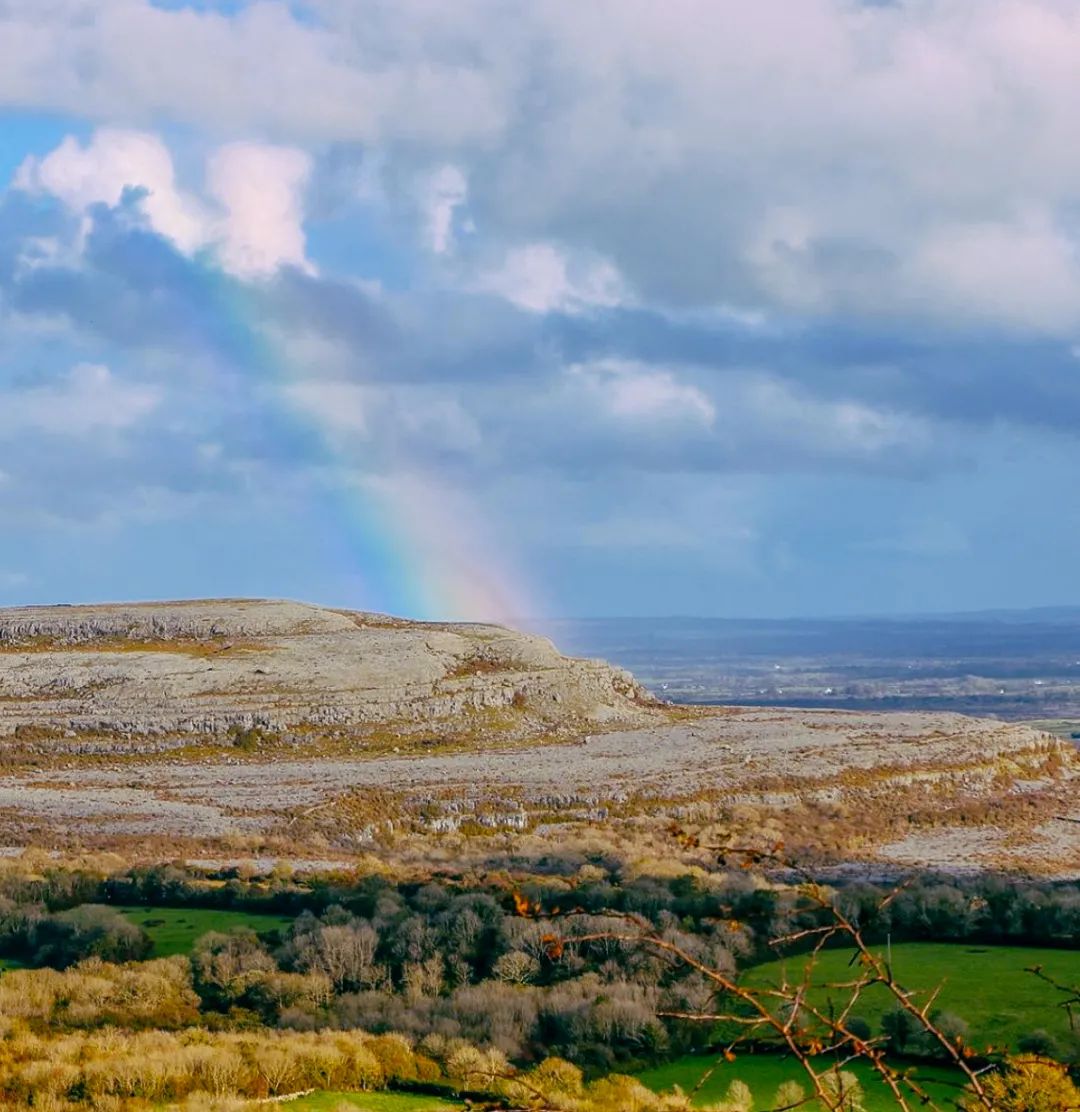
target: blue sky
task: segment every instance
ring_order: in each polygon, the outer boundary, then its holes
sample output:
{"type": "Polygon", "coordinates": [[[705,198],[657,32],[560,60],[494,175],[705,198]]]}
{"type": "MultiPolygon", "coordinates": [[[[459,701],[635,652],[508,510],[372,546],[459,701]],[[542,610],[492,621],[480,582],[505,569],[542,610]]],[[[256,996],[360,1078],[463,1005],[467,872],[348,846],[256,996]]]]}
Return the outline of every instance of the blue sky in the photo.
{"type": "Polygon", "coordinates": [[[1080,12],[1067,0],[719,2],[330,0],[173,3],[133,0],[10,0],[0,10],[0,604],[220,595],[287,596],[428,617],[663,615],[789,616],[1080,604],[1073,570],[1080,532],[1075,486],[1080,472],[1080,12]]]}

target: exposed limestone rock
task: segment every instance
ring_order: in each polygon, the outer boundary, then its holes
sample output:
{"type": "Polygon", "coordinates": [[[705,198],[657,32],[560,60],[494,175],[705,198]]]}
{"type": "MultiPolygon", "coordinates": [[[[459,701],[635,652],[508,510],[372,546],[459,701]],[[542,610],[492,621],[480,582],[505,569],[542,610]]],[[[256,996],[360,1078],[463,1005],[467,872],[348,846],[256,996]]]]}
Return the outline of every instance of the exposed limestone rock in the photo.
{"type": "Polygon", "coordinates": [[[418,623],[288,602],[216,600],[212,601],[0,610],[0,737],[30,730],[78,736],[96,734],[142,737],[191,734],[219,735],[234,727],[259,727],[282,735],[321,728],[346,731],[405,721],[413,725],[459,719],[468,712],[514,710],[523,734],[579,721],[634,723],[648,720],[648,698],[629,673],[598,662],[565,658],[546,639],[491,625],[418,623]]]}
{"type": "Polygon", "coordinates": [[[956,715],[669,706],[653,702],[628,673],[599,662],[567,659],[546,639],[490,625],[422,623],[285,602],[225,601],[0,610],[0,846],[86,844],[146,852],[147,839],[166,838],[169,852],[215,853],[249,841],[293,854],[362,853],[391,833],[406,856],[430,837],[501,834],[540,855],[575,832],[589,843],[666,845],[670,825],[738,822],[844,868],[928,862],[954,868],[1025,868],[1047,875],[1080,875],[1080,827],[1076,820],[1080,762],[1073,744],[1024,725],[956,715]]]}

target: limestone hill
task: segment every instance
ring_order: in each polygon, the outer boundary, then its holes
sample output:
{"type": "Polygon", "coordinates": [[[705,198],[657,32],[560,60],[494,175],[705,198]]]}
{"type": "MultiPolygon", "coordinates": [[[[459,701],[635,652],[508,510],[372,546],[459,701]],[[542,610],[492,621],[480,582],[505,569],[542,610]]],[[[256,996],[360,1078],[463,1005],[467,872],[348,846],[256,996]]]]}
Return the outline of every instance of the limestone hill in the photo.
{"type": "Polygon", "coordinates": [[[212,601],[0,609],[0,737],[113,738],[190,741],[194,735],[212,738],[256,727],[273,735],[355,734],[359,741],[374,727],[398,724],[408,728],[475,729],[483,716],[515,735],[555,730],[573,723],[643,721],[647,699],[630,674],[599,662],[567,659],[548,640],[492,625],[422,623],[282,601],[212,601]]]}

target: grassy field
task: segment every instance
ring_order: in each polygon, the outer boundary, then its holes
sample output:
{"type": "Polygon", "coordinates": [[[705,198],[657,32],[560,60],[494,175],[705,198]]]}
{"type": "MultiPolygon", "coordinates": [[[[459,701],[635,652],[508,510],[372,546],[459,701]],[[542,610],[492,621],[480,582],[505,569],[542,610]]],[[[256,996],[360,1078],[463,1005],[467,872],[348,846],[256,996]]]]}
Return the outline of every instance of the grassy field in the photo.
{"type": "Polygon", "coordinates": [[[118,909],[131,921],[144,929],[153,941],[152,957],[164,957],[180,954],[189,954],[198,938],[211,931],[225,932],[242,926],[261,932],[289,927],[292,918],[275,915],[256,914],[240,911],[161,907],[123,907],[118,909]]]}
{"type": "MultiPolygon", "coordinates": [[[[791,1080],[799,1082],[809,1091],[804,1072],[798,1064],[779,1055],[741,1055],[732,1063],[722,1062],[698,1093],[695,1102],[701,1104],[721,1100],[732,1080],[740,1080],[749,1086],[755,1097],[755,1110],[774,1108],[773,1099],[780,1084],[791,1080]]],[[[686,1093],[693,1089],[715,1060],[706,1056],[690,1056],[639,1074],[641,1081],[658,1092],[679,1085],[686,1093]]],[[[949,1107],[960,1091],[956,1075],[946,1070],[927,1066],[918,1066],[914,1075],[925,1090],[942,1107],[949,1107]]],[[[865,1087],[867,1112],[896,1112],[896,1101],[869,1067],[860,1065],[851,1068],[865,1087]]],[[[820,1106],[815,1102],[804,1107],[812,1112],[820,1106]]]]}
{"type": "Polygon", "coordinates": [[[365,1112],[438,1112],[442,1110],[460,1109],[462,1105],[449,1103],[438,1098],[391,1093],[344,1093],[322,1092],[291,1101],[285,1107],[306,1112],[331,1112],[343,1105],[365,1112]]]}
{"type": "MultiPolygon", "coordinates": [[[[959,1016],[969,1025],[969,1041],[978,1048],[991,1045],[1016,1049],[1019,1038],[1040,1028],[1060,1037],[1068,1032],[1068,1016],[1059,1005],[1060,995],[1024,968],[1038,965],[1059,982],[1080,986],[1080,952],[1016,947],[980,947],[967,944],[907,943],[892,946],[893,974],[905,988],[927,991],[942,986],[936,1006],[959,1016]]],[[[785,974],[789,980],[800,980],[807,958],[798,957],[757,967],[747,974],[748,982],[776,984],[785,974]]],[[[851,980],[850,951],[829,951],[820,956],[813,980],[819,982],[851,980]]],[[[881,1016],[891,1008],[891,999],[883,987],[867,991],[856,1010],[878,1033],[881,1016]]],[[[825,989],[817,991],[817,1001],[822,1001],[830,994],[825,989]]]]}

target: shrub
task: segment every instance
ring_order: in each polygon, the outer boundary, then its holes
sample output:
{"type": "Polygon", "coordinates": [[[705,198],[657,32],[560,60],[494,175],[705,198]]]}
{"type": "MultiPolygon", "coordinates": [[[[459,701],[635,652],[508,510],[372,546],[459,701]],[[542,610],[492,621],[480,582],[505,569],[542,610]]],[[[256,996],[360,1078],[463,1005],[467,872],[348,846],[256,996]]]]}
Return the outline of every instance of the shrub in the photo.
{"type": "Polygon", "coordinates": [[[152,944],[146,932],[128,920],[116,909],[100,905],[86,904],[36,921],[30,928],[28,946],[33,964],[65,969],[82,960],[93,957],[112,962],[138,961],[148,957],[152,944]]]}
{"type": "Polygon", "coordinates": [[[1058,1058],[1061,1053],[1061,1047],[1059,1041],[1052,1035],[1044,1029],[1037,1029],[1022,1037],[1018,1042],[1018,1047],[1022,1054],[1032,1055],[1037,1057],[1058,1058]]]}
{"type": "Polygon", "coordinates": [[[415,1054],[416,1077],[418,1081],[426,1083],[439,1082],[442,1078],[442,1071],[438,1063],[433,1059],[421,1054],[415,1054]]]}
{"type": "Polygon", "coordinates": [[[780,1109],[793,1109],[803,1104],[806,1100],[806,1089],[796,1081],[786,1081],[779,1086],[773,1100],[773,1107],[780,1109]]]}
{"type": "Polygon", "coordinates": [[[351,1040],[338,1042],[339,1048],[345,1057],[345,1067],[349,1080],[349,1087],[364,1091],[382,1089],[386,1082],[386,1074],[378,1058],[367,1046],[351,1040]]]}
{"type": "Polygon", "coordinates": [[[563,1096],[576,1097],[581,1095],[583,1090],[583,1078],[581,1069],[566,1061],[558,1058],[547,1058],[528,1073],[528,1079],[533,1086],[546,1096],[563,1096]]]}
{"type": "Polygon", "coordinates": [[[513,984],[525,984],[531,982],[537,978],[541,970],[540,962],[533,956],[520,951],[508,951],[500,956],[495,962],[492,971],[494,978],[513,984]]]}
{"type": "Polygon", "coordinates": [[[511,1073],[509,1064],[504,1056],[496,1050],[483,1051],[469,1045],[464,1045],[453,1051],[447,1060],[446,1067],[447,1075],[463,1089],[479,1089],[493,1092],[511,1073]]]}
{"type": "Polygon", "coordinates": [[[408,1041],[400,1035],[388,1034],[374,1037],[367,1041],[367,1048],[379,1063],[388,1081],[406,1081],[415,1080],[417,1074],[415,1056],[408,1041]]]}
{"type": "Polygon", "coordinates": [[[132,1027],[176,1028],[197,1022],[199,1001],[192,989],[188,964],[185,958],[176,957],[120,966],[93,959],[62,972],[50,970],[14,970],[0,976],[0,1016],[44,1020],[67,1026],[90,1027],[110,1023],[132,1027]]]}
{"type": "Polygon", "coordinates": [[[752,1112],[753,1104],[753,1095],[749,1087],[743,1082],[739,1080],[733,1080],[730,1084],[721,1105],[724,1112],[752,1112]]]}
{"type": "MultiPolygon", "coordinates": [[[[939,1040],[912,1014],[899,1007],[882,1017],[881,1025],[889,1053],[928,1057],[945,1057],[946,1053],[939,1040]]],[[[968,1025],[961,1017],[946,1011],[931,1012],[930,1019],[936,1030],[954,1043],[967,1039],[968,1025]]]]}
{"type": "MultiPolygon", "coordinates": [[[[332,997],[332,986],[329,978],[321,974],[282,973],[274,971],[252,973],[243,994],[244,999],[267,1018],[288,1014],[294,1017],[299,1014],[310,1014],[319,1008],[327,1005],[332,997]]],[[[293,1022],[292,1026],[304,1026],[293,1022]]]]}
{"type": "MultiPolygon", "coordinates": [[[[1058,1064],[1034,1059],[1013,1059],[1001,1072],[983,1078],[983,1087],[996,1112],[1067,1112],[1080,1106],[1080,1090],[1072,1082],[1065,1067],[1058,1064]]],[[[975,1096],[967,1096],[964,1106],[967,1110],[983,1109],[986,1105],[975,1096]]]]}
{"type": "Polygon", "coordinates": [[[200,938],[191,957],[195,989],[207,1005],[223,1010],[243,999],[248,990],[266,974],[276,973],[277,965],[251,929],[241,929],[227,933],[211,932],[200,938]]]}
{"type": "Polygon", "coordinates": [[[660,1099],[636,1079],[625,1075],[615,1074],[594,1082],[588,1086],[587,1093],[591,1108],[598,1112],[652,1112],[662,1106],[660,1099]]]}
{"type": "Polygon", "coordinates": [[[848,1071],[831,1073],[822,1078],[822,1086],[831,1101],[829,1107],[836,1109],[836,1112],[865,1112],[864,1091],[856,1076],[848,1071]]]}

